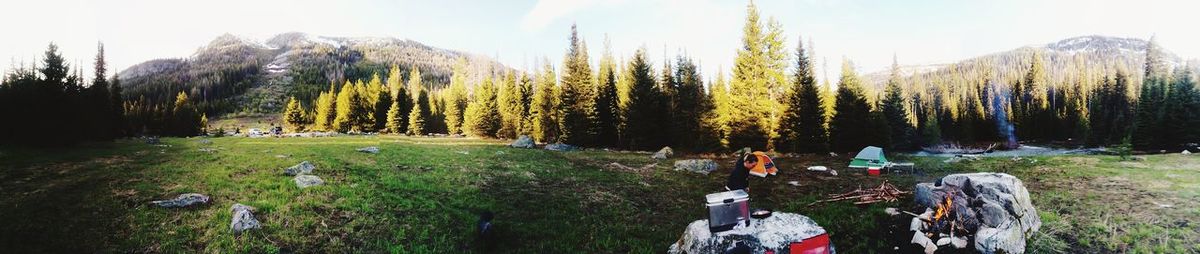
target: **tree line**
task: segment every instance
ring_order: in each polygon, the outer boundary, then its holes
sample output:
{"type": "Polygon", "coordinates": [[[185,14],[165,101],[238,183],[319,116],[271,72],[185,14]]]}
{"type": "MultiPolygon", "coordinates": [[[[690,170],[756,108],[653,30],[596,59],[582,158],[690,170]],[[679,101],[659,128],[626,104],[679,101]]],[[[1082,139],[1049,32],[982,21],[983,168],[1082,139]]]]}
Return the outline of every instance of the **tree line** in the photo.
{"type": "MultiPolygon", "coordinates": [[[[561,66],[544,59],[534,71],[522,72],[506,69],[475,70],[461,57],[452,68],[448,84],[423,84],[421,69],[392,66],[383,76],[377,71],[365,78],[330,84],[313,98],[290,98],[281,116],[289,131],[372,132],[417,135],[440,133],[511,139],[525,134],[540,142],[558,142],[581,146],[647,150],[669,145],[683,151],[704,152],[746,147],[783,152],[815,153],[855,151],[869,145],[907,151],[947,143],[1013,143],[1024,140],[1100,145],[1128,144],[1143,150],[1178,148],[1200,138],[1195,125],[1200,118],[1200,93],[1196,92],[1195,72],[1182,67],[1171,70],[1151,38],[1139,73],[1127,64],[1109,63],[1099,68],[1061,72],[1048,68],[1040,50],[1028,50],[1028,57],[1002,63],[975,62],[947,67],[934,73],[903,75],[896,60],[884,85],[876,90],[855,70],[851,61],[844,59],[837,84],[815,78],[813,48],[798,37],[795,49],[789,51],[781,25],[773,18],[763,19],[752,2],[748,7],[739,47],[730,72],[718,71],[715,78],[705,78],[693,58],[681,54],[655,68],[642,47],[629,59],[615,59],[607,40],[595,66],[574,24],[571,28],[561,66]],[[1000,67],[1023,70],[1000,75],[1000,67]]],[[[207,119],[190,100],[195,91],[177,91],[174,103],[155,103],[142,98],[122,98],[117,78],[104,79],[103,50],[97,58],[97,76],[89,87],[77,75],[71,75],[52,44],[40,68],[19,69],[9,74],[0,87],[0,102],[7,119],[24,119],[32,124],[6,125],[4,143],[28,143],[26,132],[62,133],[78,125],[95,134],[58,136],[68,142],[141,134],[188,136],[204,133],[207,119]]]]}
{"type": "Polygon", "coordinates": [[[122,97],[122,88],[116,75],[108,78],[103,45],[99,44],[94,66],[94,76],[90,82],[86,81],[78,68],[72,69],[58,50],[57,45],[50,43],[39,64],[18,67],[6,74],[0,84],[0,119],[8,119],[5,124],[0,124],[0,144],[35,146],[56,146],[69,145],[85,141],[104,141],[131,135],[157,135],[190,136],[201,134],[207,117],[197,111],[185,93],[181,91],[173,104],[148,104],[144,98],[130,101],[122,97]]]}

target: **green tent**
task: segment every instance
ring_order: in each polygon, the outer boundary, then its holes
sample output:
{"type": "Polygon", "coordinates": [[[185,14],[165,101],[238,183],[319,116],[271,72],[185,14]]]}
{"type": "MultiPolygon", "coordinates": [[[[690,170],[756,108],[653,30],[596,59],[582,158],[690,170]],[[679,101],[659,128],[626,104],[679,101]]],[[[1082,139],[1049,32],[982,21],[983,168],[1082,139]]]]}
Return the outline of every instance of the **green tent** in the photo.
{"type": "Polygon", "coordinates": [[[880,147],[868,146],[860,151],[850,163],[849,168],[868,168],[870,167],[881,168],[890,162],[884,157],[883,151],[880,147]]]}

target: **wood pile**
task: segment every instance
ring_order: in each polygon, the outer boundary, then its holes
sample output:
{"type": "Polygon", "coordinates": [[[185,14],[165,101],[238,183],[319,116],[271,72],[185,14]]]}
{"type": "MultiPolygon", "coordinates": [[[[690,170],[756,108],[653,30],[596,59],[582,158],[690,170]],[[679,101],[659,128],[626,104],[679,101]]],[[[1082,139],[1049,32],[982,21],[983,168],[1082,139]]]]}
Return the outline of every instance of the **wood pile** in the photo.
{"type": "Polygon", "coordinates": [[[900,190],[885,180],[879,187],[863,189],[861,186],[855,190],[844,193],[830,195],[829,198],[823,200],[819,200],[809,204],[810,206],[818,203],[848,200],[856,200],[853,204],[867,204],[881,202],[893,202],[898,200],[904,194],[910,193],[900,190]]]}

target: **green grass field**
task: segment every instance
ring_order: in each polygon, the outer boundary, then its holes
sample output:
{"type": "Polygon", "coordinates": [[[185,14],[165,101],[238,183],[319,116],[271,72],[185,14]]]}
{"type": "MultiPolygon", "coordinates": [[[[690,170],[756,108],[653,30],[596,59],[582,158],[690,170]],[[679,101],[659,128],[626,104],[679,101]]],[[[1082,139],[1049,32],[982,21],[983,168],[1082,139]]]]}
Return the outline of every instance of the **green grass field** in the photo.
{"type": "MultiPolygon", "coordinates": [[[[465,138],[415,138],[392,136],[349,136],[328,138],[212,138],[210,145],[195,139],[164,138],[162,147],[130,140],[60,149],[0,148],[0,216],[7,225],[0,227],[0,249],[10,253],[70,252],[223,252],[345,252],[442,253],[473,251],[539,253],[661,253],[677,239],[688,222],[706,217],[702,195],[720,190],[732,161],[721,157],[721,169],[710,176],[671,170],[672,160],[654,161],[647,154],[599,151],[568,152],[507,148],[502,141],[465,138]],[[236,237],[230,232],[230,206],[236,202],[252,206],[265,227],[236,237]],[[305,160],[318,165],[314,174],[326,180],[326,185],[299,190],[281,170],[305,160]],[[190,192],[208,194],[214,201],[204,206],[180,209],[158,208],[147,202],[190,192]],[[497,238],[489,247],[475,240],[474,225],[479,211],[495,211],[497,238]],[[358,153],[353,149],[377,145],[382,151],[377,154],[358,153]],[[615,162],[629,167],[610,166],[615,162]]],[[[751,179],[752,206],[808,215],[826,228],[841,253],[889,252],[912,234],[896,225],[908,220],[882,213],[887,206],[916,211],[909,196],[898,202],[858,206],[845,202],[808,205],[823,196],[888,182],[909,191],[914,183],[957,172],[993,171],[1014,174],[1025,181],[1044,224],[1029,246],[1030,253],[1079,252],[1184,253],[1200,251],[1200,157],[1174,154],[1145,156],[1145,161],[1122,162],[1111,156],[1036,157],[1018,161],[1002,158],[946,164],[935,158],[892,158],[918,162],[921,174],[872,177],[844,167],[850,156],[816,155],[776,159],[782,169],[779,176],[751,179]],[[826,165],[842,173],[835,176],[799,170],[810,165],[826,165]],[[800,186],[786,185],[787,181],[800,181],[800,186]]]]}

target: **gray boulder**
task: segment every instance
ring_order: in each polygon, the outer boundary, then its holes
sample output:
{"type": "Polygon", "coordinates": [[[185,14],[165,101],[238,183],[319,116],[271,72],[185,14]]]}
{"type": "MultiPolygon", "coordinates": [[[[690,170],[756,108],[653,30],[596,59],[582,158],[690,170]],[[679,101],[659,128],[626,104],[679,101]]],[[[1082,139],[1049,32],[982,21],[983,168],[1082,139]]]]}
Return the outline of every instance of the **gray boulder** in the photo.
{"type": "Polygon", "coordinates": [[[181,194],[175,198],[167,200],[163,200],[153,201],[150,203],[158,206],[168,208],[173,208],[186,207],[195,205],[206,204],[210,201],[209,197],[205,195],[196,193],[184,193],[186,194],[181,194]]]}
{"type": "Polygon", "coordinates": [[[657,152],[652,155],[651,158],[656,159],[660,159],[660,160],[669,158],[673,156],[673,151],[669,146],[665,146],[657,152]]]}
{"type": "Polygon", "coordinates": [[[378,147],[372,146],[371,147],[367,147],[356,149],[356,151],[366,153],[376,154],[380,152],[380,150],[378,147]]]}
{"type": "Polygon", "coordinates": [[[320,178],[316,176],[312,175],[298,175],[293,179],[297,187],[301,188],[305,188],[313,186],[323,185],[324,181],[320,178]]]}
{"type": "Polygon", "coordinates": [[[974,245],[979,252],[987,254],[998,253],[1024,253],[1027,238],[1040,229],[1041,221],[1022,181],[1014,176],[1002,173],[971,173],[949,175],[942,178],[938,185],[927,183],[917,184],[914,190],[914,201],[926,207],[934,207],[948,195],[953,195],[955,208],[959,217],[971,218],[965,226],[969,228],[978,227],[974,245]]]}
{"type": "Polygon", "coordinates": [[[552,143],[554,144],[549,144],[545,146],[546,151],[547,150],[565,152],[578,150],[578,148],[574,146],[568,144],[560,143],[552,143]]]}
{"type": "Polygon", "coordinates": [[[710,159],[687,159],[685,160],[676,160],[674,163],[674,170],[678,171],[680,170],[684,170],[697,173],[706,174],[715,171],[718,167],[717,163],[710,159]]]}
{"type": "MultiPolygon", "coordinates": [[[[723,253],[732,248],[739,242],[745,243],[755,253],[763,253],[769,250],[779,253],[786,253],[791,242],[798,242],[827,232],[810,218],[799,214],[776,212],[770,217],[763,219],[752,219],[749,225],[741,224],[728,231],[713,233],[709,230],[707,220],[697,220],[688,225],[680,239],[669,247],[668,253],[676,254],[689,253],[693,254],[702,253],[723,253]]],[[[831,253],[835,253],[831,245],[831,253]]]]}
{"type": "Polygon", "coordinates": [[[510,147],[519,148],[534,148],[535,144],[535,143],[532,138],[526,135],[520,135],[515,141],[510,144],[510,147]]]}
{"type": "Polygon", "coordinates": [[[230,226],[231,230],[235,235],[239,235],[243,232],[252,229],[257,229],[261,228],[260,222],[254,217],[253,212],[255,208],[238,203],[233,205],[231,209],[232,215],[232,220],[230,226]]]}
{"type": "Polygon", "coordinates": [[[284,172],[285,175],[293,176],[298,175],[311,174],[314,169],[315,169],[315,165],[312,164],[308,161],[304,161],[300,163],[291,167],[285,169],[284,172]]]}

